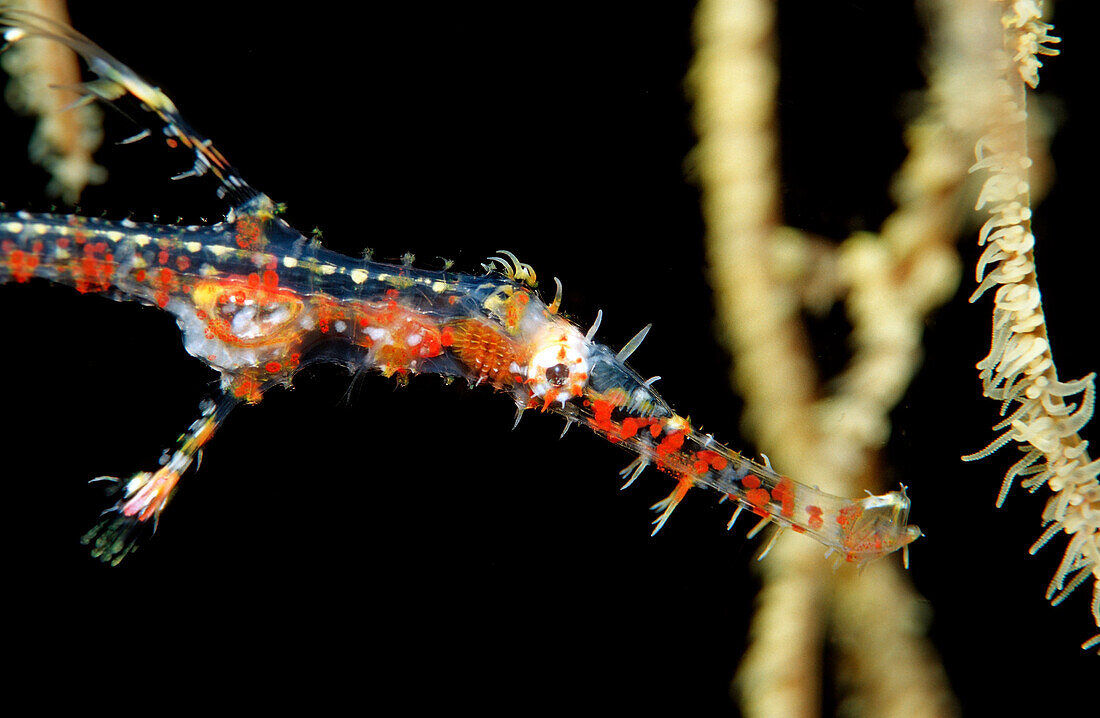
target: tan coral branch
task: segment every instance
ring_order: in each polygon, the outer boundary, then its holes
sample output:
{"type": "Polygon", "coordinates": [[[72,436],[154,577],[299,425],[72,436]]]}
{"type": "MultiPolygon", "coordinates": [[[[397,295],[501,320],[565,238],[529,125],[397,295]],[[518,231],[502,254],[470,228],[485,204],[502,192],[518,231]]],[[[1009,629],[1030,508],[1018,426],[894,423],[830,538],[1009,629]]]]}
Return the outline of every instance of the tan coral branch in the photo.
{"type": "MultiPolygon", "coordinates": [[[[1042,21],[1042,3],[1029,0],[999,2],[1004,33],[999,65],[1004,69],[997,85],[1000,107],[985,136],[977,143],[972,171],[984,173],[985,180],[975,208],[990,215],[979,233],[979,245],[986,246],[975,273],[979,286],[971,298],[972,303],[995,287],[991,352],[978,365],[985,395],[1002,402],[1002,414],[1017,404],[1010,416],[994,428],[1004,432],[983,450],[962,458],[969,461],[983,458],[1009,443],[1017,443],[1026,454],[1005,475],[998,501],[1000,506],[1016,478],[1023,475],[1022,487],[1033,491],[1046,484],[1053,493],[1041,517],[1046,530],[1030,550],[1034,553],[1061,532],[1070,536],[1063,558],[1048,588],[1046,596],[1056,605],[1091,576],[1093,580],[1092,615],[1100,628],[1100,461],[1091,460],[1078,433],[1092,416],[1095,401],[1094,374],[1073,382],[1059,381],[1048,337],[1034,263],[1029,174],[1033,163],[1028,148],[1026,88],[1038,85],[1039,55],[1057,55],[1050,26],[1042,21]],[[1066,397],[1080,395],[1080,405],[1066,404],[1066,397]]],[[[1099,635],[1084,643],[1085,648],[1095,646],[1099,635]]]]}

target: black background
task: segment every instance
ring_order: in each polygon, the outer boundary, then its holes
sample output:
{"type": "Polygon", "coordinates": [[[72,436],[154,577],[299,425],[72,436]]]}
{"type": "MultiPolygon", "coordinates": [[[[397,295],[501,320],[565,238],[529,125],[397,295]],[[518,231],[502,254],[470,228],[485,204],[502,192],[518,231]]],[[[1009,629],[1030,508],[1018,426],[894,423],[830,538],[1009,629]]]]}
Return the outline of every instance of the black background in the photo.
{"type": "MultiPolygon", "coordinates": [[[[191,420],[216,376],[183,352],[171,317],[34,282],[0,287],[3,321],[5,532],[6,647],[30,677],[94,680],[94,701],[195,700],[227,687],[241,708],[362,706],[522,712],[536,708],[731,714],[728,683],[744,647],[757,582],[750,570],[757,544],[723,528],[729,512],[704,495],[690,496],[657,538],[649,538],[649,506],[671,488],[655,473],[621,494],[617,475],[629,457],[578,429],[559,442],[560,421],[531,415],[513,432],[509,400],[422,376],[403,389],[373,374],[352,387],[344,371],[323,367],[231,416],[145,546],[118,569],[99,565],[76,540],[107,502],[89,477],[147,469],[191,420]]],[[[193,1],[184,5],[73,2],[73,24],[167,93],[257,187],[290,206],[286,219],[303,231],[322,228],[326,246],[353,255],[370,246],[382,261],[412,251],[427,268],[447,257],[466,272],[501,247],[565,284],[564,310],[582,326],[605,312],[601,340],[617,347],[650,320],[655,329],[631,362],[643,375],[662,374],[660,389],[676,409],[732,445],[753,448],[739,433],[740,402],[728,387],[729,359],[715,339],[696,190],[685,159],[694,143],[683,80],[691,55],[691,3],[421,4],[339,9],[335,3],[278,11],[273,4],[193,1]]],[[[1088,587],[1053,609],[1042,599],[1064,541],[1029,558],[1045,496],[1014,492],[1001,512],[992,507],[1009,454],[966,466],[957,458],[988,443],[997,406],[981,398],[974,364],[987,352],[991,298],[969,306],[970,271],[957,298],[927,323],[926,364],[894,418],[887,479],[910,485],[914,520],[929,536],[914,546],[911,576],[935,612],[931,632],[966,715],[1081,708],[1097,663],[1076,647],[1092,633],[1088,587]]],[[[837,238],[879,225],[891,208],[886,186],[904,153],[899,132],[920,86],[922,27],[904,4],[781,3],[785,209],[789,223],[837,238]]],[[[1095,242],[1091,210],[1094,110],[1085,107],[1086,68],[1097,66],[1079,2],[1066,2],[1055,19],[1065,53],[1043,69],[1043,102],[1062,128],[1056,143],[1057,183],[1036,217],[1040,279],[1060,373],[1071,379],[1097,369],[1093,330],[1095,242]]],[[[100,153],[112,177],[81,199],[87,213],[193,222],[222,212],[201,183],[167,181],[188,163],[140,143],[100,153]]],[[[0,184],[8,209],[47,210],[46,176],[24,160],[31,123],[3,112],[0,184]]],[[[819,359],[828,372],[843,366],[846,326],[840,311],[813,326],[819,359]]],[[[133,133],[112,116],[108,140],[133,133]]],[[[972,267],[979,250],[965,240],[963,258],[972,267]]]]}

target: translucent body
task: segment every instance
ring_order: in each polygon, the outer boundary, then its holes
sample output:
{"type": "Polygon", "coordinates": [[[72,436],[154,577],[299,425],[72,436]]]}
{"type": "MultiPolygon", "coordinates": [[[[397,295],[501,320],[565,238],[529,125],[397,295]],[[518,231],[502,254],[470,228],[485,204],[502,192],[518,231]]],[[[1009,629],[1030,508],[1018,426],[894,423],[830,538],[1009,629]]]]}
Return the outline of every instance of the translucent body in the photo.
{"type": "Polygon", "coordinates": [[[535,272],[506,252],[484,276],[431,271],[352,258],[325,249],[279,219],[275,203],[248,185],[217,150],[182,119],[170,99],[74,30],[0,5],[0,29],[8,43],[39,35],[62,42],[82,55],[99,80],[83,88],[91,98],[136,104],[169,145],[194,156],[192,175],[212,177],[232,206],[224,223],[191,227],[97,220],[71,215],[0,214],[0,280],[22,282],[37,278],[155,306],[175,316],[187,351],[221,374],[221,395],[208,402],[162,467],[121,481],[116,511],[86,537],[98,556],[116,563],[132,549],[136,528],[155,522],[199,452],[237,402],[258,402],[270,386],[290,384],[296,372],[312,361],[338,362],[353,370],[373,369],[402,381],[419,372],[461,377],[474,385],[487,384],[510,396],[518,408],[558,413],[632,452],[636,458],[624,473],[631,483],[650,464],[677,482],[669,497],[656,505],[658,531],[691,487],[710,488],[766,521],[807,534],[851,561],[862,562],[903,547],[921,534],[906,523],[909,503],[903,491],[857,500],[839,498],[798,483],[698,433],[624,362],[641,338],[617,354],[556,313],[560,297],[547,306],[536,292],[535,272]]]}

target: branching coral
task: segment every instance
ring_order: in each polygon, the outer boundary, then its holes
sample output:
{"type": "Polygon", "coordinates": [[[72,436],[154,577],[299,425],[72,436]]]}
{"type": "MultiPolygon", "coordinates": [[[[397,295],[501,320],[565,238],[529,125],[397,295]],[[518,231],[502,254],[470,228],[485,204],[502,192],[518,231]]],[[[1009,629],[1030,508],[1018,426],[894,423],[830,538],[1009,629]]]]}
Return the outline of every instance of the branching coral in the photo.
{"type": "MultiPolygon", "coordinates": [[[[990,171],[977,203],[992,213],[980,236],[988,248],[979,263],[980,292],[999,284],[992,351],[981,367],[987,395],[1021,407],[1001,425],[1007,432],[977,458],[1013,440],[1027,445],[1025,457],[1010,468],[1001,497],[1018,474],[1032,490],[1046,483],[1058,492],[1043,515],[1049,527],[1033,551],[1063,529],[1074,535],[1048,595],[1057,603],[1096,570],[1097,470],[1076,433],[1092,413],[1091,379],[1059,383],[1050,360],[1030,251],[1024,82],[1035,85],[1040,54],[1052,54],[1051,39],[1034,3],[923,2],[931,40],[925,110],[905,131],[909,154],[893,183],[896,209],[877,233],[855,233],[836,247],[780,223],[780,190],[772,4],[765,2],[701,2],[696,15],[697,53],[690,77],[699,143],[696,160],[702,185],[712,279],[724,332],[734,357],[734,383],[746,399],[745,424],[764,450],[789,471],[840,493],[875,487],[880,462],[876,456],[890,431],[888,413],[902,395],[920,363],[923,319],[955,291],[959,262],[953,247],[967,221],[960,208],[971,195],[969,148],[979,145],[978,169],[990,171]],[[843,299],[852,330],[852,355],[846,369],[828,386],[819,382],[799,310],[843,299]],[[1062,397],[1085,392],[1079,409],[1065,404],[1062,397]],[[1013,52],[1002,55],[1002,22],[1013,52]]],[[[850,680],[849,704],[873,715],[939,715],[951,712],[949,693],[931,648],[922,641],[917,597],[905,580],[884,566],[857,580],[819,570],[800,547],[780,544],[761,570],[765,578],[749,649],[736,678],[745,711],[751,715],[812,715],[816,713],[819,668],[812,659],[831,631],[850,680]],[[884,679],[901,676],[905,688],[884,679]]]]}
{"type": "MultiPolygon", "coordinates": [[[[996,120],[977,144],[973,171],[986,173],[976,207],[990,214],[979,235],[979,244],[986,247],[977,265],[978,288],[971,297],[972,303],[995,286],[992,341],[989,353],[979,364],[984,395],[1002,402],[1002,415],[1014,404],[1017,408],[995,428],[1004,432],[983,450],[963,458],[980,459],[1013,442],[1025,454],[1006,473],[997,502],[1000,507],[1017,477],[1023,477],[1022,486],[1033,492],[1046,484],[1053,493],[1042,515],[1045,531],[1030,549],[1033,554],[1061,532],[1070,535],[1064,556],[1046,592],[1055,606],[1092,576],[1094,583],[1092,610],[1095,625],[1100,626],[1100,460],[1091,460],[1079,432],[1092,416],[1095,402],[1094,374],[1067,383],[1059,380],[1050,347],[1035,270],[1031,224],[1029,169],[1033,164],[1028,149],[1026,87],[1038,85],[1039,55],[1057,55],[1050,25],[1042,21],[1041,2],[1022,1],[1005,4],[1002,16],[1004,48],[996,64],[1004,70],[996,86],[1001,109],[992,115],[996,120]],[[1066,404],[1066,397],[1081,395],[1080,405],[1066,404]]],[[[1098,645],[1100,634],[1085,643],[1085,648],[1098,645]]]]}

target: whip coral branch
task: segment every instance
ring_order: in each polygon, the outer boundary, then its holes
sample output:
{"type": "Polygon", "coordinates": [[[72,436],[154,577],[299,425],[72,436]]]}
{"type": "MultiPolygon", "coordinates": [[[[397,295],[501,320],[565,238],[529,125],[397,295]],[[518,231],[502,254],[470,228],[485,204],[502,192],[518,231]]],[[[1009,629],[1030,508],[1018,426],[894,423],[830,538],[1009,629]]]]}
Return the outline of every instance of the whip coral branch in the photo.
{"type": "MultiPolygon", "coordinates": [[[[975,302],[990,289],[995,289],[991,349],[978,366],[985,396],[1001,401],[1002,416],[1015,404],[1013,412],[993,429],[1004,432],[985,448],[962,458],[969,461],[983,458],[1013,442],[1025,454],[1008,469],[996,503],[1001,506],[1017,477],[1029,492],[1046,485],[1053,492],[1042,515],[1045,530],[1029,551],[1033,554],[1061,532],[1070,536],[1064,555],[1045,594],[1056,605],[1092,576],[1094,585],[1091,614],[1100,628],[1100,461],[1091,460],[1079,433],[1092,415],[1095,402],[1094,373],[1072,382],[1059,381],[1047,333],[1033,254],[1035,239],[1031,229],[1029,169],[1032,165],[1027,142],[1027,87],[1036,88],[1041,55],[1058,55],[1050,25],[1042,21],[1041,1],[1002,2],[1003,47],[998,64],[1004,70],[997,86],[1001,110],[993,115],[997,120],[975,146],[976,161],[970,170],[986,176],[975,208],[989,213],[979,235],[979,245],[986,247],[977,265],[976,278],[980,284],[969,300],[975,302]],[[1066,398],[1080,395],[1079,404],[1067,403],[1066,398]]],[[[1099,635],[1085,642],[1084,648],[1095,647],[1100,639],[1099,635]]]]}

